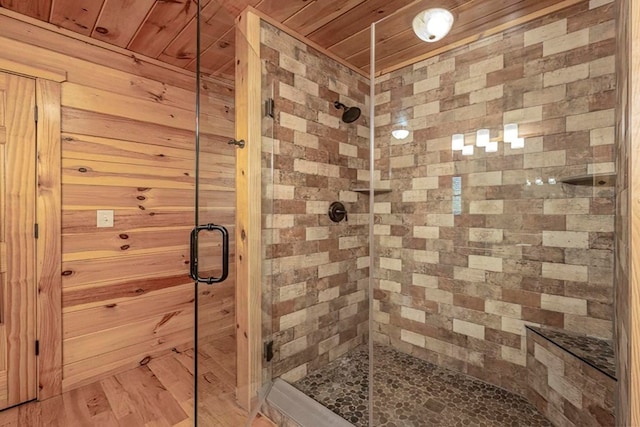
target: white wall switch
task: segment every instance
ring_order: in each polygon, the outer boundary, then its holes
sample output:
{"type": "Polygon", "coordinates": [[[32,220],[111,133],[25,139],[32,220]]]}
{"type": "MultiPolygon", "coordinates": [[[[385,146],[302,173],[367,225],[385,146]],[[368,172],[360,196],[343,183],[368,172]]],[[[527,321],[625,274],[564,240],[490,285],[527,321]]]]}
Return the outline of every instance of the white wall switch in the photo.
{"type": "Polygon", "coordinates": [[[97,227],[101,228],[104,227],[114,227],[114,210],[97,210],[97,227]]]}

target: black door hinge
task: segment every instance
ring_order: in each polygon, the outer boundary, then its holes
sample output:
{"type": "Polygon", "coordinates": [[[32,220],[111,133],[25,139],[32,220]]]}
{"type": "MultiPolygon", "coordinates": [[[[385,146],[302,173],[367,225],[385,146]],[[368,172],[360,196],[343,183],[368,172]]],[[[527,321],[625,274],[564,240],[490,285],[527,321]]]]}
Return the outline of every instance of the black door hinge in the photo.
{"type": "Polygon", "coordinates": [[[35,343],[35,355],[38,356],[39,356],[40,349],[39,348],[39,340],[36,340],[35,343]]]}
{"type": "Polygon", "coordinates": [[[34,223],[34,237],[37,239],[39,236],[39,226],[37,222],[35,225],[34,223]]]}
{"type": "Polygon", "coordinates": [[[273,341],[269,341],[264,343],[264,355],[267,362],[270,362],[273,358],[274,354],[273,353],[273,341]]]}
{"type": "Polygon", "coordinates": [[[265,115],[269,117],[274,118],[275,116],[274,107],[275,109],[274,103],[274,99],[272,98],[268,98],[265,102],[265,115]]]}
{"type": "Polygon", "coordinates": [[[34,108],[34,119],[37,124],[38,121],[38,108],[37,104],[34,108]]]}

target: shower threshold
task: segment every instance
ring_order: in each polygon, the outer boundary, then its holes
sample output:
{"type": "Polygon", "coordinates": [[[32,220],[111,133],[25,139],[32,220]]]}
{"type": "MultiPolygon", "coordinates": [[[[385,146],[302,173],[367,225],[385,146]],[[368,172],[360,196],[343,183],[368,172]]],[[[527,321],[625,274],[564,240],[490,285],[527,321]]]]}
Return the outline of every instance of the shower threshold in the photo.
{"type": "MultiPolygon", "coordinates": [[[[522,397],[461,373],[437,366],[388,347],[376,345],[374,363],[374,427],[403,426],[436,426],[440,427],[467,426],[489,427],[510,426],[551,426],[550,422],[532,405],[522,397]]],[[[298,389],[357,427],[368,427],[368,352],[366,346],[360,346],[293,384],[298,389]]]]}

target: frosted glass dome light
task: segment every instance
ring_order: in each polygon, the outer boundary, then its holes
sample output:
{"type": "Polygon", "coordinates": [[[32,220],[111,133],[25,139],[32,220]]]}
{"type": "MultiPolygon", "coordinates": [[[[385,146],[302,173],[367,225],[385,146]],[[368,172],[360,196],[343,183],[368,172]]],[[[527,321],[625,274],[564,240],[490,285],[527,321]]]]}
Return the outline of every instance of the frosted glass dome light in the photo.
{"type": "Polygon", "coordinates": [[[402,140],[408,137],[410,133],[409,130],[405,129],[396,129],[392,131],[392,135],[395,139],[402,140]]]}
{"type": "Polygon", "coordinates": [[[412,23],[415,34],[422,40],[426,42],[435,42],[440,40],[448,34],[453,24],[454,18],[452,14],[448,10],[440,8],[432,8],[421,12],[416,15],[412,23]]]}

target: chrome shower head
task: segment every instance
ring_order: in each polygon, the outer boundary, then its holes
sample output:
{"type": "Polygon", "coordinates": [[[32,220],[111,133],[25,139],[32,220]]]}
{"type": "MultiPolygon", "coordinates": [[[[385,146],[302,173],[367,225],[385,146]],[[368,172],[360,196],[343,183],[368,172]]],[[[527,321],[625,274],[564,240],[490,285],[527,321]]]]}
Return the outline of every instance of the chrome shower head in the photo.
{"type": "Polygon", "coordinates": [[[348,107],[338,101],[334,101],[334,108],[338,109],[342,108],[344,111],[342,117],[342,121],[345,123],[351,123],[355,121],[359,118],[361,114],[361,110],[357,107],[348,107]]]}

